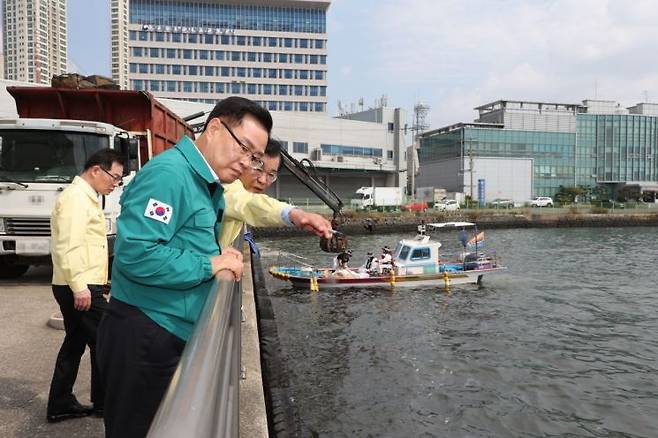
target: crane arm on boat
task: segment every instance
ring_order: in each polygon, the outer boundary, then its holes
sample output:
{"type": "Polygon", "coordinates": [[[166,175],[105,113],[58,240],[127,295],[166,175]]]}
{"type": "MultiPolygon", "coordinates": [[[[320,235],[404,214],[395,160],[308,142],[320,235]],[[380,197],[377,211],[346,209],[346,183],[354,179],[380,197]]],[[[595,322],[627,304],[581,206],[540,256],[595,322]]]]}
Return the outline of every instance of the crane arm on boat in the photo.
{"type": "MultiPolygon", "coordinates": [[[[286,169],[308,188],[333,211],[332,228],[338,228],[342,222],[342,218],[341,211],[344,204],[335,192],[328,186],[318,178],[315,168],[310,160],[306,159],[299,161],[293,158],[286,150],[281,149],[282,162],[286,169]]],[[[341,252],[347,250],[347,238],[345,234],[335,229],[331,239],[321,238],[320,246],[323,251],[330,252],[341,252]]]]}

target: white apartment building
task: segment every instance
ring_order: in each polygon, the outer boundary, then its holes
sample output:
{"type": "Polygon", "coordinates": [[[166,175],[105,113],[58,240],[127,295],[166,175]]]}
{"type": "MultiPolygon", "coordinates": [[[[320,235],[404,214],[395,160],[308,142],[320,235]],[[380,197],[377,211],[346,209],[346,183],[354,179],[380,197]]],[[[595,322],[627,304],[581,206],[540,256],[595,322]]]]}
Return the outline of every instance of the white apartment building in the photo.
{"type": "Polygon", "coordinates": [[[4,75],[5,79],[44,84],[49,84],[52,76],[67,72],[67,41],[66,0],[2,0],[4,75]]]}
{"type": "Polygon", "coordinates": [[[119,85],[121,89],[129,89],[128,75],[129,69],[129,61],[128,57],[129,51],[129,36],[127,23],[128,21],[129,0],[111,0],[110,4],[111,26],[111,73],[112,77],[119,85]]]}
{"type": "Polygon", "coordinates": [[[231,95],[239,95],[256,101],[271,111],[327,112],[327,46],[326,13],[331,0],[130,0],[126,10],[126,0],[112,0],[112,77],[124,88],[148,91],[159,97],[211,103],[231,95]]]}

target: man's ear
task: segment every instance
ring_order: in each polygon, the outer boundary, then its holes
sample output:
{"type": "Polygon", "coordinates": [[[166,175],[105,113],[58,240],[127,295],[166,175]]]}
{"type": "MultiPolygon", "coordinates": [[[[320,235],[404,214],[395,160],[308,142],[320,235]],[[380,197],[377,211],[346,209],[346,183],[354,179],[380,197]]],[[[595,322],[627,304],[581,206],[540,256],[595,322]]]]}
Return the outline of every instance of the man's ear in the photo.
{"type": "Polygon", "coordinates": [[[209,135],[214,136],[216,135],[218,131],[222,128],[221,119],[218,117],[213,117],[208,123],[207,128],[206,126],[206,131],[209,135]]]}

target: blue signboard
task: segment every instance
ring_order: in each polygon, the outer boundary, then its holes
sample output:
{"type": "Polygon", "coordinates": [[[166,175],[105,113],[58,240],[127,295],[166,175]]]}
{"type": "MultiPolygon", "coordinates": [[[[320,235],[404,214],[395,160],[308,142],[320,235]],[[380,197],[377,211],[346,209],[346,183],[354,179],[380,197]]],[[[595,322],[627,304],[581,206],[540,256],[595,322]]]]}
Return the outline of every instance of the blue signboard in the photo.
{"type": "Polygon", "coordinates": [[[485,180],[483,179],[478,179],[478,198],[479,206],[480,208],[484,208],[485,204],[485,180]]]}

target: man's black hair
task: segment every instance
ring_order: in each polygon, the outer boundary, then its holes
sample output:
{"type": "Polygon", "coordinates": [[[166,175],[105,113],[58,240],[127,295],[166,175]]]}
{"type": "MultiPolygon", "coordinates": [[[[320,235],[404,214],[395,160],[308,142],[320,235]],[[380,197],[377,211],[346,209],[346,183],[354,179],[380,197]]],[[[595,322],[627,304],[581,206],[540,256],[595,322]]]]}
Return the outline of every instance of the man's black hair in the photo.
{"type": "Polygon", "coordinates": [[[249,114],[259,121],[269,134],[272,128],[273,122],[269,111],[262,107],[252,100],[236,96],[232,96],[218,102],[209,115],[204,126],[204,131],[206,130],[210,121],[214,118],[220,118],[229,125],[235,125],[241,122],[245,115],[249,114]]]}
{"type": "Polygon", "coordinates": [[[281,151],[281,144],[278,140],[271,138],[270,138],[264,152],[266,156],[274,157],[272,158],[279,156],[281,151]]]}
{"type": "Polygon", "coordinates": [[[266,147],[265,151],[265,155],[274,158],[279,157],[280,159],[277,171],[280,171],[283,165],[283,158],[281,153],[282,147],[281,142],[275,139],[270,138],[266,147]]]}
{"type": "Polygon", "coordinates": [[[125,167],[125,157],[119,152],[113,149],[105,148],[107,149],[102,149],[96,152],[88,158],[84,166],[83,172],[96,165],[98,165],[104,169],[108,171],[111,169],[113,163],[117,163],[125,167]]]}

